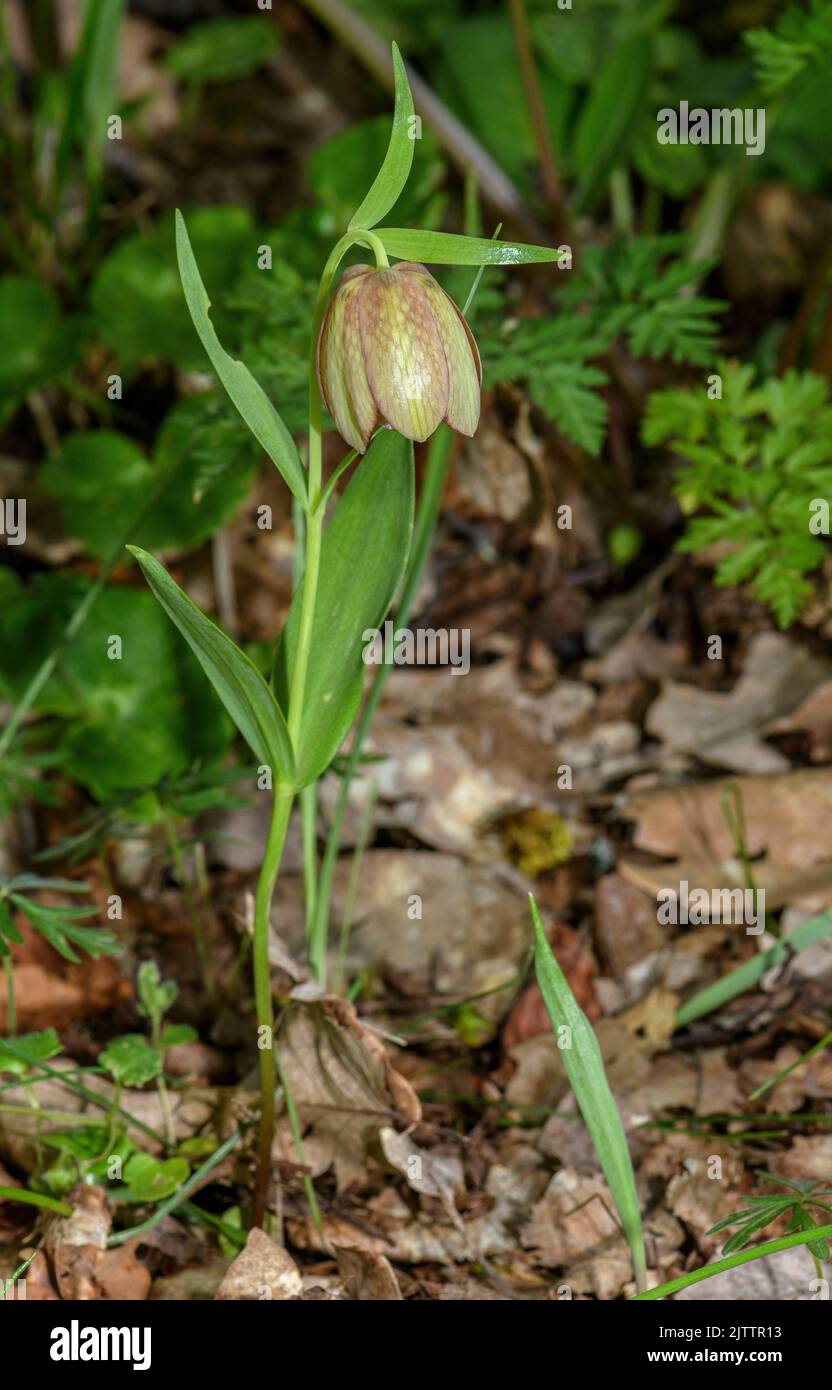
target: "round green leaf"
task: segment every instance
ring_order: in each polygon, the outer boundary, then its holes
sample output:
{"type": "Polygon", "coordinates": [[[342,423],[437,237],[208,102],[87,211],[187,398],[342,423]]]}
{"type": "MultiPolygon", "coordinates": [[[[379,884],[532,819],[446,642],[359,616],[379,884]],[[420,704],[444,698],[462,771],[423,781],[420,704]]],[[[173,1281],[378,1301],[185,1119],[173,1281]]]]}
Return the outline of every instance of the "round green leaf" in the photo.
{"type": "Polygon", "coordinates": [[[162,1073],[162,1055],[159,1049],[152,1046],[142,1034],[129,1034],[115,1039],[100,1053],[99,1060],[116,1082],[128,1086],[141,1086],[154,1079],[162,1073]]]}

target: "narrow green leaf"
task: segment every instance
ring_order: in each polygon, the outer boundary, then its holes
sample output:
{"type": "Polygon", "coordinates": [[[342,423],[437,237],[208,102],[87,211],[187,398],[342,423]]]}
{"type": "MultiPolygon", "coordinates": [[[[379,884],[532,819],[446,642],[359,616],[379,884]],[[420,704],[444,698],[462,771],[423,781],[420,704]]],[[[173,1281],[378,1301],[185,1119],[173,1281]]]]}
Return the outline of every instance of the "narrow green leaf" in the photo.
{"type": "Polygon", "coordinates": [[[723,1254],[728,1255],[748,1244],[753,1234],[773,1222],[786,1208],[776,1205],[772,1205],[753,1212],[744,1221],[738,1230],[723,1244],[723,1254]]]}
{"type": "Polygon", "coordinates": [[[690,1286],[760,1258],[804,1244],[810,1246],[817,1237],[832,1238],[832,1225],[818,1228],[814,1235],[803,1232],[775,1239],[754,1248],[717,1261],[707,1266],[690,1272],[648,1291],[640,1292],[633,1301],[656,1301],[690,1286]]]}
{"type": "Polygon", "coordinates": [[[395,104],[389,145],[382,165],[367,195],[349,222],[348,230],[359,228],[373,228],[393,207],[405,187],[412,165],[415,143],[412,125],[414,106],[406,69],[397,45],[392,43],[392,52],[395,86],[395,104]]]}
{"type": "Polygon", "coordinates": [[[786,960],[790,951],[801,951],[832,934],[832,912],[826,911],[803,923],[788,935],[785,941],[780,941],[727,974],[683,1004],[676,1016],[675,1027],[680,1028],[721,1007],[733,998],[751,988],[771,969],[786,960]]]}
{"type": "Polygon", "coordinates": [[[456,265],[515,265],[558,261],[559,252],[556,248],[473,237],[427,230],[381,227],[375,232],[389,254],[401,259],[428,263],[456,265]]]}
{"type": "Polygon", "coordinates": [[[644,1289],[646,1266],[643,1231],[633,1168],[621,1119],[608,1083],[601,1053],[594,1030],[580,1007],[548,943],[534,898],[530,893],[529,898],[536,939],[535,961],[538,984],[555,1033],[562,1027],[569,1029],[561,1055],[569,1080],[597,1153],[630,1248],[638,1290],[644,1289]]]}
{"type": "Polygon", "coordinates": [[[252,433],[273,462],[298,501],[305,506],[307,501],[306,477],[295,444],[280,416],[263,390],[244,363],[231,357],[220,344],[209,315],[210,301],[198,269],[182,213],[176,210],[176,241],[178,265],[184,293],[194,326],[209,358],[230,399],[252,433]]]}
{"type": "MultiPolygon", "coordinates": [[[[735,1224],[743,1222],[748,1219],[748,1211],[744,1210],[740,1210],[732,1213],[713,1225],[706,1231],[706,1235],[711,1235],[716,1234],[726,1229],[735,1224]]],[[[769,1205],[763,1198],[760,1205],[769,1205]]]]}
{"type": "MultiPolygon", "coordinates": [[[[414,492],[412,446],[388,428],[378,431],[337,505],[323,538],[319,581],[311,644],[313,656],[308,669],[296,758],[296,788],[300,789],[320,776],[339,749],[358,709],[365,674],[363,632],[379,626],[387,611],[407,562],[413,518],[414,492]]],[[[280,702],[287,709],[300,612],[302,586],[295,596],[278,648],[274,681],[280,702]]]]}
{"type": "Polygon", "coordinates": [[[575,136],[574,157],[579,174],[575,198],[575,209],[582,212],[591,204],[598,190],[622,157],[638,130],[638,117],[649,75],[651,47],[648,35],[636,34],[621,41],[601,70],[582,109],[575,136]]]}
{"type": "Polygon", "coordinates": [[[70,1206],[44,1194],[29,1191],[20,1187],[0,1186],[0,1200],[32,1205],[65,1216],[73,1215],[73,1208],[70,1206]]]}
{"type": "Polygon", "coordinates": [[[120,35],[126,5],[124,0],[89,0],[85,12],[83,29],[68,74],[68,104],[57,159],[58,178],[63,182],[73,144],[82,149],[87,180],[95,184],[100,176],[102,155],[107,133],[107,118],[113,111],[117,101],[116,88],[120,35]]]}
{"type": "Polygon", "coordinates": [[[276,782],[289,784],[293,776],[293,758],[290,740],[284,717],[268,685],[250,660],[182,591],[156,559],[138,547],[127,546],[137,560],[155,597],[192,649],[230,716],[260,763],[271,767],[276,782]]]}
{"type": "Polygon", "coordinates": [[[49,907],[13,892],[10,899],[57,952],[72,963],[79,963],[80,959],[72,945],[76,945],[96,960],[102,955],[122,955],[123,947],[109,930],[77,925],[75,920],[96,915],[97,909],[93,907],[78,909],[49,907]]]}

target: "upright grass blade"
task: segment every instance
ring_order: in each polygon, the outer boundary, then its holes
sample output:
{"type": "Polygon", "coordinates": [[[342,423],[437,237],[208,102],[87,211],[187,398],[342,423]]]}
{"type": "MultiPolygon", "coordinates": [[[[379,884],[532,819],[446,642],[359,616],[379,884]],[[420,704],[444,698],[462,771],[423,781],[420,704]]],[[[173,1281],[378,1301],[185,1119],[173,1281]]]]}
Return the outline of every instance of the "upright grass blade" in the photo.
{"type": "Polygon", "coordinates": [[[395,105],[389,145],[381,168],[369,191],[350,221],[348,230],[374,227],[393,207],[404,188],[411,170],[415,146],[414,132],[411,128],[414,111],[413,100],[404,64],[397,45],[393,43],[392,50],[395,85],[395,105]]]}
{"type": "Polygon", "coordinates": [[[218,376],[235,407],[252,433],[272,460],[296,499],[306,508],[307,502],[306,477],[294,442],[283,421],[266,394],[244,363],[231,357],[222,346],[209,316],[210,301],[198,269],[182,213],[176,210],[176,245],[179,270],[185,297],[194,326],[218,376]]]}
{"type": "Polygon", "coordinates": [[[582,109],[575,133],[574,155],[578,176],[574,199],[575,212],[583,212],[591,205],[599,190],[615,167],[626,163],[627,152],[637,127],[637,114],[649,76],[651,45],[644,34],[634,34],[621,41],[601,70],[582,109]]]}
{"type": "Polygon", "coordinates": [[[68,107],[57,155],[58,188],[63,186],[73,144],[82,150],[86,180],[93,194],[97,194],[107,133],[107,118],[114,110],[120,31],[126,6],[124,0],[91,0],[87,6],[80,41],[68,73],[68,107]]]}
{"type": "Polygon", "coordinates": [[[536,939],[535,957],[537,980],[555,1033],[564,1028],[568,1030],[563,1040],[562,1057],[569,1080],[597,1153],[630,1248],[638,1292],[645,1288],[646,1265],[643,1233],[633,1168],[622,1123],[607,1080],[601,1052],[593,1029],[578,1003],[548,943],[534,898],[530,893],[529,898],[536,939]]]}
{"type": "Polygon", "coordinates": [[[715,1010],[755,985],[770,970],[786,961],[790,954],[805,949],[832,934],[832,912],[824,911],[800,925],[786,937],[727,974],[683,1004],[676,1015],[675,1026],[680,1028],[715,1010]]]}
{"type": "Polygon", "coordinates": [[[832,1046],[832,1032],[829,1032],[794,1061],[776,1072],[770,1078],[755,1089],[748,1097],[749,1101],[754,1101],[758,1099],[781,1080],[819,1053],[832,1046]]]}

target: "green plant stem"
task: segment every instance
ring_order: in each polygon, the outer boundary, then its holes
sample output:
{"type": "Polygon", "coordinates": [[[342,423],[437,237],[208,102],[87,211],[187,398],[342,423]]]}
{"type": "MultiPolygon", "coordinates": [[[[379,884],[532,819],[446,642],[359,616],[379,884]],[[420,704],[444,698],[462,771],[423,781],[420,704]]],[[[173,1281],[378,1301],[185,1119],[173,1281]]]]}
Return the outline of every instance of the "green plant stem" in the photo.
{"type": "Polygon", "coordinates": [[[548,118],[539,77],[525,0],[509,0],[509,10],[526,104],[536,146],[545,191],[556,235],[569,237],[570,231],[564,215],[562,184],[555,155],[548,118]]]}
{"type": "Polygon", "coordinates": [[[217,1231],[223,1235],[239,1249],[245,1246],[246,1240],[246,1233],[239,1228],[234,1226],[192,1202],[187,1201],[182,1204],[181,1210],[182,1214],[205,1224],[210,1228],[217,1231]]]}
{"type": "MultiPolygon", "coordinates": [[[[324,509],[318,506],[321,491],[323,406],[317,379],[317,345],[329,293],[341,259],[351,244],[360,239],[373,247],[377,239],[370,233],[357,232],[341,238],[327,260],[319,286],[314,314],[309,357],[309,408],[307,506],[304,532],[305,550],[298,636],[291,677],[287,721],[290,740],[296,755],[310,651],[319,577],[324,509]]],[[[258,1030],[267,1029],[268,1046],[263,1048],[260,1035],[260,1125],[252,1220],[252,1226],[263,1226],[268,1203],[277,1074],[281,1063],[277,1060],[268,949],[270,905],[280,866],[295,791],[295,787],[279,786],[275,791],[271,825],[255,898],[253,968],[258,1030]]],[[[319,964],[316,979],[324,974],[319,964]]]]}
{"type": "Polygon", "coordinates": [[[9,1279],[4,1283],[0,1283],[0,1300],[5,1300],[9,1291],[14,1285],[18,1279],[22,1278],[29,1266],[35,1260],[38,1251],[34,1250],[30,1256],[18,1266],[9,1279]]]}
{"type": "Polygon", "coordinates": [[[256,891],[253,940],[253,967],[258,1036],[261,1098],[258,1155],[252,1218],[252,1226],[263,1226],[268,1203],[277,1078],[275,1059],[274,1016],[268,950],[271,901],[279,870],[294,796],[289,788],[278,788],[275,793],[268,839],[256,891]]]}
{"type": "Polygon", "coordinates": [[[742,189],[746,171],[739,165],[720,168],[712,173],[701,196],[692,227],[690,244],[687,253],[687,259],[695,263],[718,253],[731,216],[742,189]]]}
{"type": "MultiPolygon", "coordinates": [[[[376,672],[353,738],[321,864],[313,926],[310,941],[310,958],[321,961],[325,956],[333,878],[351,786],[359,764],[365,740],[377,710],[391,670],[389,665],[381,665],[376,672]]],[[[410,559],[394,621],[399,628],[407,623],[433,538],[445,485],[453,438],[451,430],[443,424],[434,437],[429,448],[427,468],[420,498],[410,559]]]]}
{"type": "Polygon", "coordinates": [[[772,1240],[750,1250],[741,1252],[694,1271],[647,1291],[638,1294],[632,1301],[651,1301],[660,1299],[687,1287],[749,1262],[789,1248],[832,1237],[832,1224],[805,1232],[800,1232],[772,1240]]]}
{"type": "Polygon", "coordinates": [[[299,798],[301,811],[305,913],[307,940],[309,940],[314,917],[317,888],[317,850],[316,837],[317,815],[317,783],[312,783],[301,791],[299,798]]]}
{"type": "Polygon", "coordinates": [[[793,1062],[782,1069],[753,1091],[749,1096],[750,1101],[756,1100],[797,1068],[806,1063],[817,1054],[832,1045],[832,1032],[829,1032],[803,1054],[793,1062]]]}
{"type": "Polygon", "coordinates": [[[714,1011],[738,995],[751,988],[771,969],[786,962],[790,955],[810,946],[832,934],[832,913],[825,911],[805,922],[773,945],[729,972],[684,1003],[678,1011],[675,1022],[677,1030],[688,1025],[704,1015],[714,1011]]]}
{"type": "Polygon", "coordinates": [[[0,1103],[0,1113],[28,1117],[36,1114],[38,1120],[45,1120],[62,1124],[78,1124],[89,1125],[90,1121],[89,1115],[81,1113],[42,1108],[29,1105],[29,1106],[0,1103]]]}
{"type": "MultiPolygon", "coordinates": [[[[169,1149],[174,1145],[174,1139],[173,1120],[170,1103],[170,1099],[165,1080],[163,1075],[159,1075],[156,1080],[156,1084],[163,1121],[167,1147],[169,1149]]],[[[159,1049],[164,1060],[164,1049],[161,1044],[161,1015],[157,1015],[153,1020],[152,1027],[152,1044],[159,1049]]],[[[113,1136],[109,1147],[113,1146],[114,1140],[113,1136]]]]}
{"type": "MultiPolygon", "coordinates": [[[[284,1102],[294,1142],[301,1164],[306,1167],[305,1156],[301,1124],[288,1078],[282,1063],[279,1049],[275,1048],[275,1056],[283,1093],[284,1102]]],[[[324,1237],[324,1229],[320,1211],[311,1178],[308,1173],[304,1173],[303,1184],[315,1225],[322,1238],[324,1237]]]]}
{"type": "Polygon", "coordinates": [[[66,1204],[43,1194],[31,1192],[25,1189],[8,1186],[0,1186],[0,1198],[6,1200],[39,1207],[59,1214],[63,1216],[71,1216],[73,1208],[66,1204]]]}
{"type": "Polygon", "coordinates": [[[634,233],[634,214],[632,190],[629,172],[626,166],[618,165],[611,172],[609,180],[613,225],[616,231],[631,239],[634,233]]]}
{"type": "Polygon", "coordinates": [[[370,833],[377,795],[377,786],[374,782],[366,802],[350,868],[342,915],[335,975],[335,990],[340,991],[343,984],[344,967],[348,948],[362,861],[370,833]]]}
{"type": "Polygon", "coordinates": [[[3,966],[7,990],[7,998],[6,1021],[8,1036],[14,1036],[17,1030],[16,1003],[13,963],[10,954],[3,957],[3,966]]]}

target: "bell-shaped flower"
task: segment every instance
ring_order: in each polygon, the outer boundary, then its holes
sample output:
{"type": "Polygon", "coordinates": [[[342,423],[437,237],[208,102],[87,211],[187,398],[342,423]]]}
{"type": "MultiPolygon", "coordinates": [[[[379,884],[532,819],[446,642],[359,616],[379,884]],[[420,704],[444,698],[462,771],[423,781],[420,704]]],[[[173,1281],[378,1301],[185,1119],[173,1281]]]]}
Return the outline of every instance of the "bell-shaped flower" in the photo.
{"type": "Polygon", "coordinates": [[[426,440],[442,421],[469,437],[476,430],[480,408],[481,365],[477,346],[460,310],[422,264],[403,262],[387,267],[354,266],[346,271],[323,320],[317,351],[318,378],[322,397],[345,442],[363,454],[378,424],[387,424],[406,438],[418,441],[426,440]]]}

